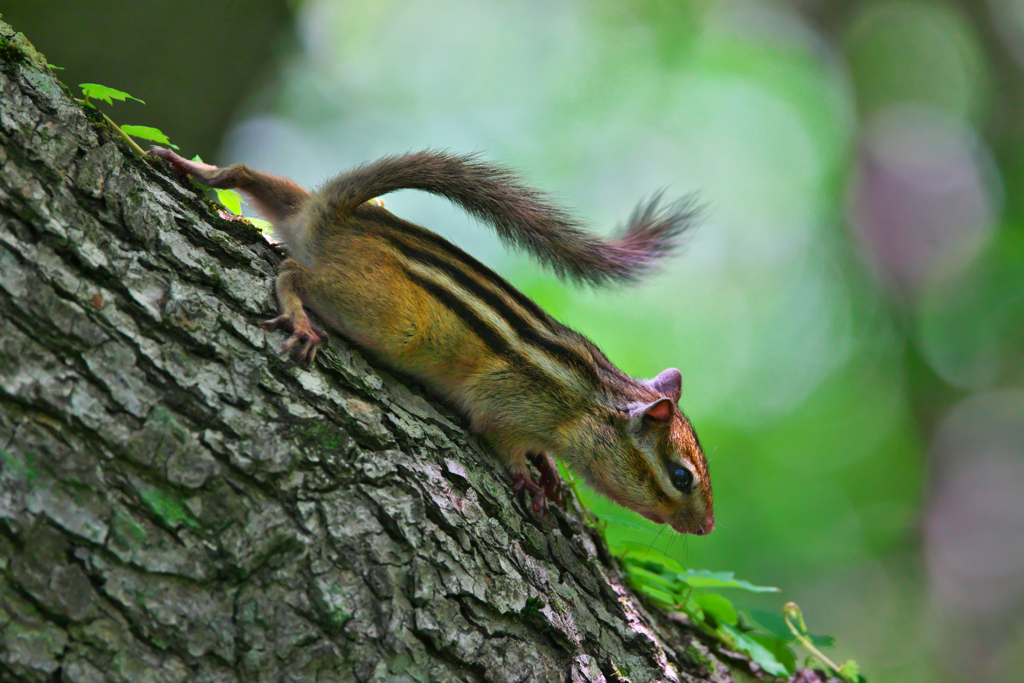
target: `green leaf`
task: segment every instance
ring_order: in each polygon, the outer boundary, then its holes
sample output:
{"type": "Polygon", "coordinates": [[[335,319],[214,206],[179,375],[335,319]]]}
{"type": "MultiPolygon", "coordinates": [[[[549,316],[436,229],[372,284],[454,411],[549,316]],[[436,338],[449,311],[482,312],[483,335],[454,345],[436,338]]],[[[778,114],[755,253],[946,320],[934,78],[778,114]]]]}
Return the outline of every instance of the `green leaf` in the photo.
{"type": "Polygon", "coordinates": [[[133,136],[167,145],[174,149],[179,149],[176,145],[172,144],[164,133],[157,128],[137,125],[122,125],[121,128],[126,134],[133,136]]]}
{"type": "Polygon", "coordinates": [[[654,572],[640,566],[631,566],[628,571],[629,580],[638,585],[654,585],[667,592],[673,593],[677,593],[685,586],[674,580],[670,575],[654,572]]]}
{"type": "Polygon", "coordinates": [[[241,198],[239,194],[232,190],[221,190],[219,189],[215,191],[220,202],[222,204],[231,212],[237,215],[241,215],[241,198]]]}
{"type": "Polygon", "coordinates": [[[860,670],[859,665],[852,659],[846,661],[840,668],[838,672],[841,677],[848,681],[857,681],[860,677],[860,670]]]}
{"type": "Polygon", "coordinates": [[[731,640],[734,647],[749,657],[768,673],[779,677],[788,676],[790,672],[774,653],[766,648],[758,641],[734,627],[723,623],[718,629],[727,641],[731,640]]]}
{"type": "MultiPolygon", "coordinates": [[[[762,610],[749,610],[747,614],[752,622],[774,637],[785,642],[791,642],[796,640],[783,619],[778,613],[762,610]]],[[[817,647],[833,647],[835,642],[834,638],[830,636],[821,636],[806,634],[813,645],[817,647]]]]}
{"type": "Polygon", "coordinates": [[[795,641],[795,638],[787,626],[783,617],[776,613],[764,610],[749,610],[747,614],[752,620],[765,631],[776,638],[786,642],[795,641]]]}
{"type": "Polygon", "coordinates": [[[786,667],[790,674],[795,673],[796,667],[796,656],[792,649],[783,641],[772,636],[761,634],[747,633],[746,635],[751,639],[757,642],[774,655],[777,660],[786,667]]]}
{"type": "Polygon", "coordinates": [[[731,602],[727,599],[717,594],[710,593],[697,596],[693,598],[701,607],[706,616],[712,617],[716,625],[725,624],[736,625],[738,620],[736,611],[731,602]]]}
{"type": "Polygon", "coordinates": [[[673,609],[680,602],[672,595],[663,591],[648,585],[639,585],[637,588],[638,591],[663,604],[673,609]]]}
{"type": "Polygon", "coordinates": [[[112,105],[114,99],[124,101],[129,98],[145,104],[145,102],[125,92],[97,84],[84,83],[86,84],[80,84],[82,91],[86,98],[91,99],[98,99],[106,102],[112,105]]]}
{"type": "Polygon", "coordinates": [[[779,592],[779,588],[773,587],[756,586],[747,581],[735,579],[733,572],[712,572],[708,570],[688,570],[679,574],[679,579],[696,588],[736,588],[758,593],[765,592],[779,592]]]}
{"type": "Polygon", "coordinates": [[[696,622],[700,622],[702,623],[706,621],[705,615],[699,604],[692,599],[688,599],[682,606],[682,610],[696,622]]]}
{"type": "Polygon", "coordinates": [[[623,558],[629,561],[642,562],[646,564],[653,564],[660,565],[671,572],[675,573],[679,573],[683,572],[683,568],[674,560],[666,556],[659,551],[652,548],[646,545],[628,541],[622,541],[620,548],[626,548],[626,554],[623,558]]]}
{"type": "Polygon", "coordinates": [[[48,63],[47,65],[50,69],[57,70],[64,70],[64,67],[60,67],[53,64],[48,63]]]}
{"type": "Polygon", "coordinates": [[[830,636],[824,636],[808,635],[808,638],[815,647],[834,647],[835,643],[835,638],[830,636]]]}

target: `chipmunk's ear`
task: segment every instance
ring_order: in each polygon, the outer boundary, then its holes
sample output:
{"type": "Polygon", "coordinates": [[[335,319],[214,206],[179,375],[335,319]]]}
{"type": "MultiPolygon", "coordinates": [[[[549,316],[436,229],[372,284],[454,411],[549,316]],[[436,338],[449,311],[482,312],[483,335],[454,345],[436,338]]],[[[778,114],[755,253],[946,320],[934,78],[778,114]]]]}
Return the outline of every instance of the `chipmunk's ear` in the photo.
{"type": "Polygon", "coordinates": [[[674,368],[670,368],[663,371],[656,377],[645,382],[650,387],[657,392],[670,398],[674,403],[679,401],[681,395],[682,383],[682,379],[680,371],[674,368]]]}
{"type": "Polygon", "coordinates": [[[672,409],[673,402],[671,399],[663,398],[647,406],[644,411],[644,416],[662,424],[666,424],[671,421],[673,412],[672,409]]]}

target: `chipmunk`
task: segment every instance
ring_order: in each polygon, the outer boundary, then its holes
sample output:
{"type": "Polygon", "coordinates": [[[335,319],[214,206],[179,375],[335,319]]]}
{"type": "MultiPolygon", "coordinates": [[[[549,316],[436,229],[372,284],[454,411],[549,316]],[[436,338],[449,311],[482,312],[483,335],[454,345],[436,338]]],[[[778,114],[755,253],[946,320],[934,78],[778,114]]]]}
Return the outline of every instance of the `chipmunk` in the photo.
{"type": "Polygon", "coordinates": [[[616,368],[590,340],[558,322],[500,276],[440,236],[401,219],[369,200],[402,188],[420,189],[446,198],[493,227],[506,243],[530,252],[559,275],[592,284],[634,281],[667,253],[693,221],[694,211],[686,201],[659,209],[659,196],[637,207],[623,233],[614,242],[592,235],[540,193],[524,186],[509,169],[473,157],[430,152],[387,157],[339,175],[312,194],[291,181],[237,164],[223,168],[186,160],[168,149],[154,148],[149,152],[213,189],[238,189],[273,226],[276,237],[285,244],[290,258],[282,262],[275,287],[281,315],[262,324],[266,330],[282,328],[291,333],[282,350],[308,365],[327,334],[307,316],[307,308],[326,324],[444,396],[469,418],[472,430],[484,436],[514,479],[513,493],[526,489],[533,497],[533,510],[541,512],[549,499],[559,504],[561,481],[551,453],[564,461],[592,487],[656,523],[667,523],[680,533],[708,534],[714,527],[712,492],[706,461],[693,427],[677,406],[681,391],[681,372],[669,368],[650,380],[635,380],[616,368]],[[541,472],[539,483],[532,480],[528,460],[541,472]]]}

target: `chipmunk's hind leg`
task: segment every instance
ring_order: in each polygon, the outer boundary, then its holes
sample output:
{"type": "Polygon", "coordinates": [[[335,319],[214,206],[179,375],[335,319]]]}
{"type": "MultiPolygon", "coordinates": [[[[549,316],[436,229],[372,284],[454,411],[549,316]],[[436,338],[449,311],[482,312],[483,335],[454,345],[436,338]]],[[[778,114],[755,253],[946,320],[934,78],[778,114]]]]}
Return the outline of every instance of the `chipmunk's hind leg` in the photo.
{"type": "Polygon", "coordinates": [[[253,170],[241,164],[236,164],[224,168],[185,159],[169,149],[154,147],[147,154],[162,158],[180,173],[191,176],[200,183],[215,189],[236,189],[246,194],[253,204],[255,209],[268,220],[275,224],[298,212],[304,200],[308,198],[309,193],[292,181],[281,177],[253,170]]]}
{"type": "Polygon", "coordinates": [[[292,259],[287,259],[281,264],[276,282],[276,290],[280,315],[261,324],[264,329],[270,331],[282,328],[292,334],[282,347],[282,354],[293,353],[297,361],[307,368],[315,358],[317,346],[328,339],[327,333],[309,319],[303,304],[311,271],[292,259]]]}

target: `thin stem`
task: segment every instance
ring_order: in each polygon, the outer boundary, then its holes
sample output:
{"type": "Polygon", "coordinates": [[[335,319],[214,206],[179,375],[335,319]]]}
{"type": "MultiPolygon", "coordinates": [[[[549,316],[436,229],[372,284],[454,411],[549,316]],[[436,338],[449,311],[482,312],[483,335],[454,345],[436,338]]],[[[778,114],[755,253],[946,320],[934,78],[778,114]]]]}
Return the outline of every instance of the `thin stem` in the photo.
{"type": "MultiPolygon", "coordinates": [[[[97,108],[96,110],[102,115],[107,123],[112,126],[123,139],[139,154],[146,157],[146,152],[129,136],[108,116],[97,108]]],[[[83,104],[88,104],[88,98],[84,99],[85,100],[76,98],[76,102],[83,104]]]]}
{"type": "Polygon", "coordinates": [[[589,526],[599,531],[603,537],[603,531],[598,525],[597,521],[581,497],[579,488],[576,480],[570,469],[566,466],[565,472],[568,483],[580,508],[581,508],[584,514],[585,520],[589,526]]]}
{"type": "Polygon", "coordinates": [[[791,616],[795,616],[805,632],[806,627],[800,610],[796,603],[788,602],[783,609],[784,619],[789,629],[800,643],[845,680],[845,676],[840,673],[840,668],[813,645],[806,635],[798,630],[791,621],[791,616]]]}

